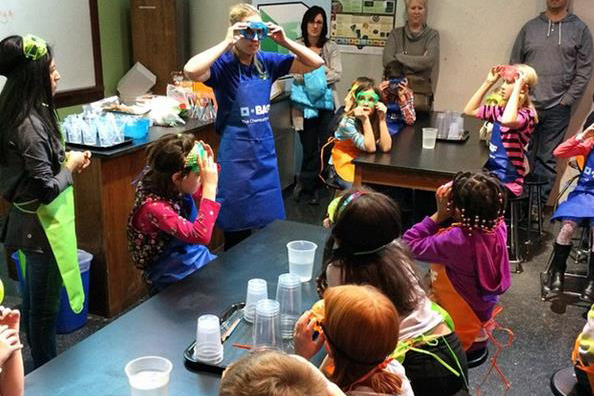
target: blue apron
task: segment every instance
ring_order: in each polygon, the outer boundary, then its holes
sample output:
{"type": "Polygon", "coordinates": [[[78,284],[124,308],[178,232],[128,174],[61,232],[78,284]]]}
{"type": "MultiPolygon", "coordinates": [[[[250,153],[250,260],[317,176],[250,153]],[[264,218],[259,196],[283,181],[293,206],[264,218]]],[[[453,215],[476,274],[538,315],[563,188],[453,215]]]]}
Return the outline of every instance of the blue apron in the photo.
{"type": "Polygon", "coordinates": [[[285,212],[275,150],[275,142],[269,120],[271,80],[269,73],[265,73],[265,79],[258,76],[243,76],[239,63],[239,84],[235,101],[227,118],[221,126],[221,140],[218,153],[218,160],[221,166],[217,199],[221,206],[217,224],[225,231],[237,231],[262,227],[277,219],[285,219],[285,212]]]}
{"type": "MultiPolygon", "coordinates": [[[[173,238],[161,255],[147,270],[145,275],[155,288],[159,290],[186,277],[216,258],[216,256],[210,253],[206,246],[198,244],[193,244],[173,238]]],[[[194,222],[197,216],[197,209],[193,197],[188,194],[184,194],[183,199],[184,212],[189,214],[186,219],[191,222],[194,222]]]]}
{"type": "Polygon", "coordinates": [[[594,149],[589,154],[583,170],[578,180],[577,186],[568,196],[567,200],[559,205],[559,206],[550,220],[560,220],[565,218],[574,220],[589,219],[594,220],[594,179],[593,175],[594,165],[594,149]]]}
{"type": "Polygon", "coordinates": [[[388,130],[391,136],[397,135],[404,127],[404,122],[400,107],[398,103],[392,102],[386,105],[387,109],[386,120],[388,130]]]}
{"type": "Polygon", "coordinates": [[[508,156],[502,141],[501,134],[501,126],[497,123],[493,123],[491,139],[489,146],[489,160],[487,161],[486,168],[493,174],[503,183],[513,183],[519,176],[517,170],[513,165],[508,156]]]}

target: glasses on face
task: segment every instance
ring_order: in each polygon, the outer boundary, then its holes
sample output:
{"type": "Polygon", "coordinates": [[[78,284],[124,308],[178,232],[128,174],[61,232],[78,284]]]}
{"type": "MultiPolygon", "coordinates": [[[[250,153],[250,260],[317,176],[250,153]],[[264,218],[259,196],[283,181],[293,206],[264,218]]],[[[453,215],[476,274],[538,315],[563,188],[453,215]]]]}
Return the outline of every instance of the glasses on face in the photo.
{"type": "Polygon", "coordinates": [[[268,26],[262,22],[250,22],[247,29],[241,30],[241,33],[245,39],[252,40],[256,40],[260,41],[267,37],[269,32],[268,26]]]}
{"type": "Polygon", "coordinates": [[[379,96],[374,92],[361,92],[356,95],[356,101],[358,105],[365,104],[371,105],[375,105],[379,100],[379,96]]]}

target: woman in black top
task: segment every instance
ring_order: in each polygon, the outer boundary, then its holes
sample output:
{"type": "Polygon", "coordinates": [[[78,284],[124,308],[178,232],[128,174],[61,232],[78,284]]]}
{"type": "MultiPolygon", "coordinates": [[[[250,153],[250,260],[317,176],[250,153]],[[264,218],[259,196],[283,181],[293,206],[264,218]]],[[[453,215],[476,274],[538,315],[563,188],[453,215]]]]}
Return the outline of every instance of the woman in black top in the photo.
{"type": "Polygon", "coordinates": [[[76,242],[72,193],[72,173],[81,171],[90,164],[90,152],[65,152],[63,138],[57,122],[53,98],[60,77],[53,59],[51,48],[42,40],[34,36],[10,36],[0,42],[0,74],[8,78],[0,95],[0,195],[12,205],[0,229],[0,239],[8,249],[19,249],[26,286],[23,292],[23,321],[36,368],[56,356],[55,327],[62,281],[66,285],[74,311],[81,309],[80,278],[76,256],[76,242]],[[60,274],[70,268],[77,268],[64,276],[60,274]]]}

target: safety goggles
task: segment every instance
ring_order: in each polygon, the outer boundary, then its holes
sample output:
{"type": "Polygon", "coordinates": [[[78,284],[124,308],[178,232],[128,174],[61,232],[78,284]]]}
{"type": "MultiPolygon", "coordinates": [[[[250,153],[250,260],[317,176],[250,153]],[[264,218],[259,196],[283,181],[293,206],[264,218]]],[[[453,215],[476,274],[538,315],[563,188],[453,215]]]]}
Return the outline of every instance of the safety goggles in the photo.
{"type": "Polygon", "coordinates": [[[520,75],[520,73],[518,69],[514,66],[510,65],[503,65],[499,67],[498,73],[501,78],[508,83],[512,83],[518,79],[520,75]]]}
{"type": "Polygon", "coordinates": [[[200,173],[199,159],[205,157],[205,151],[202,145],[197,141],[192,149],[185,158],[184,163],[184,169],[192,171],[199,175],[200,173]]]}
{"type": "Polygon", "coordinates": [[[268,36],[269,30],[268,26],[262,22],[249,22],[247,28],[240,31],[241,35],[246,39],[251,40],[255,40],[260,41],[264,39],[268,36]]]}
{"type": "Polygon", "coordinates": [[[371,105],[375,105],[379,100],[379,96],[374,92],[373,93],[365,92],[359,92],[356,96],[356,101],[358,105],[365,104],[371,105]]]}
{"type": "Polygon", "coordinates": [[[404,82],[406,82],[406,79],[404,78],[399,78],[395,79],[391,79],[389,80],[388,91],[391,93],[397,93],[400,85],[401,84],[404,82]]]}
{"type": "Polygon", "coordinates": [[[23,37],[23,43],[22,41],[24,55],[28,59],[35,61],[40,59],[47,54],[48,50],[46,41],[34,35],[29,34],[23,37]]]}

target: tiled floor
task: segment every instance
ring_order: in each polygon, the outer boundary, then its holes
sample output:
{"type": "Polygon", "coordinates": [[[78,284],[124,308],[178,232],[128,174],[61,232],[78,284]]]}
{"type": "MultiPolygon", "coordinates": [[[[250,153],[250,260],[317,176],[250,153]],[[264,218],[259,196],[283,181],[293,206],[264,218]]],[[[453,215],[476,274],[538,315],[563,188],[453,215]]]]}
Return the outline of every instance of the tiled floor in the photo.
{"type": "MultiPolygon", "coordinates": [[[[557,370],[570,365],[570,352],[576,337],[585,322],[581,315],[589,308],[584,304],[568,299],[559,300],[554,303],[541,301],[539,274],[544,269],[551,250],[553,230],[548,226],[547,235],[535,252],[530,261],[524,264],[525,273],[512,275],[512,288],[500,299],[504,310],[497,318],[499,323],[513,331],[515,339],[511,348],[502,350],[497,360],[500,368],[512,385],[507,395],[551,395],[548,378],[557,370]]],[[[288,219],[313,224],[321,224],[330,195],[324,193],[319,207],[306,204],[307,199],[303,199],[297,204],[290,197],[285,200],[288,219]]],[[[58,351],[63,351],[108,324],[109,320],[90,315],[88,326],[70,334],[58,336],[58,351]]],[[[503,394],[503,383],[494,370],[481,389],[482,395],[494,395],[503,394]]],[[[470,370],[469,378],[473,395],[476,394],[476,387],[484,378],[489,368],[488,362],[479,367],[470,370]]],[[[7,306],[16,306],[19,301],[14,286],[9,281],[8,296],[5,302],[7,306]]],[[[29,354],[26,349],[24,353],[27,369],[32,368],[29,354]]],[[[2,280],[6,280],[5,265],[0,263],[2,280]]],[[[498,332],[500,340],[505,341],[506,333],[498,332]]],[[[492,357],[495,353],[495,348],[490,347],[492,357]]],[[[4,255],[0,253],[1,261],[4,255]]]]}

